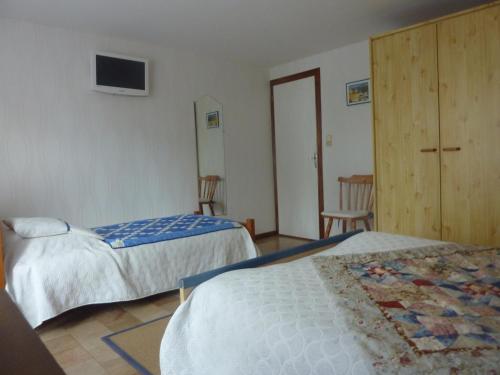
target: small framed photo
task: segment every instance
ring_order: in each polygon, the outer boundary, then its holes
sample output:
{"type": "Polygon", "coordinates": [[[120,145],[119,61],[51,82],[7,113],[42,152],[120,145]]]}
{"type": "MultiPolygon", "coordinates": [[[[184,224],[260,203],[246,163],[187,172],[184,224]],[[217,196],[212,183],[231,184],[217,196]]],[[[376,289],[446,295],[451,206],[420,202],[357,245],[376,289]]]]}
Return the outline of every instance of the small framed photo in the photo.
{"type": "Polygon", "coordinates": [[[219,128],[220,123],[219,118],[219,111],[214,111],[206,114],[207,128],[208,129],[219,128]]]}
{"type": "Polygon", "coordinates": [[[349,106],[366,103],[370,102],[370,79],[365,79],[346,83],[346,100],[347,106],[349,106]]]}

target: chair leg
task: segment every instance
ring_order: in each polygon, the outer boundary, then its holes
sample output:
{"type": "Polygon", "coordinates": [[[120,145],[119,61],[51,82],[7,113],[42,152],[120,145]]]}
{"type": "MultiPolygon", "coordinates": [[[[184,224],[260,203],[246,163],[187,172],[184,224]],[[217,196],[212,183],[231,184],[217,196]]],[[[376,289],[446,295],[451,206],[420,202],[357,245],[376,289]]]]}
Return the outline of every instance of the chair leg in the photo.
{"type": "Polygon", "coordinates": [[[210,210],[212,216],[215,216],[213,205],[213,203],[208,203],[210,210]]]}
{"type": "Polygon", "coordinates": [[[352,231],[356,230],[356,221],[355,219],[351,219],[351,230],[354,230],[352,231]]]}
{"type": "Polygon", "coordinates": [[[331,217],[326,218],[328,219],[326,230],[325,230],[323,238],[329,238],[330,233],[333,222],[333,218],[331,217]]]}
{"type": "Polygon", "coordinates": [[[347,229],[347,220],[343,219],[341,219],[342,221],[342,233],[346,233],[347,229]]]}
{"type": "Polygon", "coordinates": [[[203,205],[202,203],[199,203],[199,207],[200,215],[203,215],[204,214],[203,205]]]}
{"type": "Polygon", "coordinates": [[[365,225],[365,227],[367,231],[371,231],[371,226],[370,228],[369,220],[366,218],[364,218],[363,221],[365,225]]]}

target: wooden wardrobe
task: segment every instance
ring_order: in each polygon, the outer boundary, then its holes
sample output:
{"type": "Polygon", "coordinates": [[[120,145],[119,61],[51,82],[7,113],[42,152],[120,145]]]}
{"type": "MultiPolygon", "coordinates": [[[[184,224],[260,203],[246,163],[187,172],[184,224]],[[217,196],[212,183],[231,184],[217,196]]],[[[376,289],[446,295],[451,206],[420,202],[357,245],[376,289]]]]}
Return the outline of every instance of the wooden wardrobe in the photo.
{"type": "Polygon", "coordinates": [[[500,1],[494,3],[382,35],[371,39],[376,201],[376,228],[380,231],[473,244],[500,245],[500,1]]]}

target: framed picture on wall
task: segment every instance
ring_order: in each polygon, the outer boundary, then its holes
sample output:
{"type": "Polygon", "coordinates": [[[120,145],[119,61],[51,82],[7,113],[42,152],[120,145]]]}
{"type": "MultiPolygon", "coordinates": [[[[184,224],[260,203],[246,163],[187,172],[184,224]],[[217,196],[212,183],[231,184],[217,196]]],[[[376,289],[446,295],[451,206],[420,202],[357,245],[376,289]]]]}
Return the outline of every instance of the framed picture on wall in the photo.
{"type": "Polygon", "coordinates": [[[207,113],[206,117],[207,123],[207,129],[219,128],[220,121],[219,120],[219,111],[215,111],[207,113]]]}
{"type": "Polygon", "coordinates": [[[349,106],[366,103],[370,102],[370,79],[365,79],[346,83],[346,100],[347,106],[349,106]]]}

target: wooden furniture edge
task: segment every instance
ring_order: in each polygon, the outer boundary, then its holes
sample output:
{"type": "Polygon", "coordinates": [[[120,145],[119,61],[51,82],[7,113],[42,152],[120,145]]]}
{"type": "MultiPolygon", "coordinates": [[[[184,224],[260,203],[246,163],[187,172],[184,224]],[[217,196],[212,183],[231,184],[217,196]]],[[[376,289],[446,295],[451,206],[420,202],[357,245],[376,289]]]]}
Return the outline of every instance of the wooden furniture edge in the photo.
{"type": "Polygon", "coordinates": [[[374,81],[374,73],[373,50],[373,43],[374,39],[371,38],[369,44],[370,71],[370,80],[371,98],[372,120],[372,145],[373,167],[373,195],[374,199],[373,204],[373,212],[374,216],[373,221],[373,230],[376,231],[378,230],[378,215],[377,194],[378,190],[377,185],[377,168],[376,135],[376,117],[377,115],[375,109],[376,109],[376,105],[375,101],[376,99],[374,81]]]}
{"type": "Polygon", "coordinates": [[[3,240],[3,225],[0,221],[0,289],[4,289],[6,284],[6,278],[4,265],[4,261],[3,240]]]}
{"type": "Polygon", "coordinates": [[[384,37],[403,32],[426,25],[439,22],[460,16],[492,7],[500,5],[500,0],[496,0],[491,2],[470,8],[460,11],[449,14],[429,20],[420,22],[415,24],[377,34],[371,37],[370,38],[370,42],[374,40],[384,38],[384,37]]]}
{"type": "Polygon", "coordinates": [[[282,259],[290,257],[316,249],[327,245],[339,243],[352,236],[361,232],[363,230],[358,230],[334,236],[329,238],[311,242],[306,244],[279,251],[266,255],[253,258],[246,260],[188,277],[181,278],[179,282],[180,302],[183,303],[186,299],[189,290],[208,280],[226,272],[243,269],[256,268],[276,261],[282,259]]]}
{"type": "Polygon", "coordinates": [[[33,330],[17,306],[11,299],[6,290],[0,290],[0,331],[2,336],[1,351],[0,357],[1,365],[0,373],[5,374],[39,375],[41,374],[60,375],[64,375],[63,370],[40,339],[36,331],[33,330]]]}

